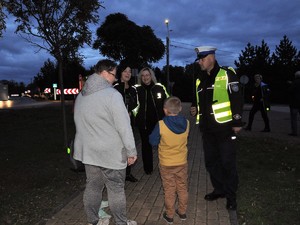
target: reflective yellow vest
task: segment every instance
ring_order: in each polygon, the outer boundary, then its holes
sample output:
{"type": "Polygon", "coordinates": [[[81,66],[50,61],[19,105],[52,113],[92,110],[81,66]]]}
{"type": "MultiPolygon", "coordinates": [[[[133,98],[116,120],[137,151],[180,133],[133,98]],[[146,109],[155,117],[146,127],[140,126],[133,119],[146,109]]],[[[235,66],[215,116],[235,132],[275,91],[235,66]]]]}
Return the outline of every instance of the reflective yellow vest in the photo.
{"type": "MultiPolygon", "coordinates": [[[[212,108],[215,119],[218,123],[224,123],[228,122],[232,120],[232,114],[231,109],[230,102],[227,90],[228,84],[228,80],[227,71],[221,68],[217,75],[215,79],[213,95],[213,102],[212,108]]],[[[198,92],[198,88],[201,82],[199,78],[196,81],[196,101],[197,99],[198,112],[196,120],[196,124],[198,124],[200,120],[200,109],[198,92]]]]}

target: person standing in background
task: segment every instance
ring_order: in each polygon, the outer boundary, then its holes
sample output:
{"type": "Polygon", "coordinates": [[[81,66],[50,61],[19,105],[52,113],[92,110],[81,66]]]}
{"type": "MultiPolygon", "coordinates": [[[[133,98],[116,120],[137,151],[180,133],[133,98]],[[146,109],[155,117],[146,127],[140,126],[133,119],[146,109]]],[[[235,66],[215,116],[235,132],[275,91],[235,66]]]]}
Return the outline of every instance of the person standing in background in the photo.
{"type": "Polygon", "coordinates": [[[291,84],[288,90],[289,94],[289,103],[290,111],[291,129],[291,133],[288,134],[291,136],[297,136],[298,134],[298,132],[297,115],[300,114],[300,71],[297,71],[295,74],[295,79],[291,84]]]}
{"type": "Polygon", "coordinates": [[[115,225],[138,225],[135,221],[128,220],[126,214],[125,178],[127,165],[133,165],[137,158],[137,153],[129,116],[121,95],[112,85],[116,80],[116,72],[117,64],[110,60],[100,60],[95,67],[95,73],[88,78],[82,90],[78,95],[75,102],[74,117],[76,129],[76,133],[74,145],[74,159],[81,161],[85,165],[86,177],[86,185],[83,197],[84,208],[89,225],[109,225],[109,218],[99,218],[98,212],[102,201],[102,192],[105,186],[107,190],[109,206],[115,221],[115,225]]]}
{"type": "MultiPolygon", "coordinates": [[[[118,65],[117,76],[118,82],[114,84],[114,88],[120,92],[131,120],[131,125],[133,130],[134,128],[134,118],[133,111],[137,106],[137,92],[135,87],[131,85],[130,84],[129,82],[131,78],[131,68],[124,63],[120,63],[119,67],[118,65]]],[[[126,180],[131,182],[135,182],[138,181],[131,173],[131,167],[129,164],[126,168],[126,180]]]]}
{"type": "Polygon", "coordinates": [[[254,118],[255,115],[257,111],[261,111],[261,114],[265,124],[265,126],[262,132],[269,132],[271,131],[270,127],[269,120],[267,113],[270,109],[270,101],[269,103],[270,90],[267,84],[263,82],[262,81],[262,75],[258,74],[257,74],[253,76],[255,81],[254,88],[252,93],[252,97],[253,105],[250,111],[249,118],[247,126],[245,130],[251,131],[254,118]]]}
{"type": "Polygon", "coordinates": [[[164,101],[169,95],[163,85],[157,82],[155,75],[152,69],[146,67],[141,69],[138,75],[138,85],[136,85],[138,96],[138,105],[135,111],[136,116],[135,121],[140,133],[142,145],[142,157],[144,170],[146,174],[150,175],[153,171],[153,156],[152,147],[149,142],[149,136],[157,122],[163,118],[164,114],[163,109],[163,105],[164,101]]]}

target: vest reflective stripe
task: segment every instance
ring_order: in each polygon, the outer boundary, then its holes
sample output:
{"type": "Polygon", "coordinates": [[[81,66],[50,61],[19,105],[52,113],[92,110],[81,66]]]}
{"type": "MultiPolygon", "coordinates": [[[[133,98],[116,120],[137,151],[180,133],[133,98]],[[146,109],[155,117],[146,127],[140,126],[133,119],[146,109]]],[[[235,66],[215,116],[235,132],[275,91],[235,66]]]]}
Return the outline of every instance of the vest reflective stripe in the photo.
{"type": "Polygon", "coordinates": [[[167,99],[169,97],[169,93],[167,92],[166,88],[163,84],[159,83],[155,83],[160,86],[164,89],[166,96],[167,99]]]}
{"type": "MultiPolygon", "coordinates": [[[[216,103],[212,105],[213,112],[215,119],[218,123],[224,123],[228,122],[232,120],[232,114],[231,107],[227,90],[228,84],[228,78],[226,70],[225,70],[221,68],[217,75],[215,79],[213,94],[213,102],[215,102],[216,103]]],[[[196,120],[196,124],[198,124],[200,120],[200,108],[199,103],[198,88],[200,84],[200,80],[198,79],[197,78],[196,85],[196,93],[197,93],[196,97],[198,109],[198,112],[196,120]]]]}
{"type": "Polygon", "coordinates": [[[215,107],[215,110],[219,110],[218,109],[230,106],[230,102],[223,102],[225,103],[221,103],[213,106],[214,109],[215,107]]]}
{"type": "Polygon", "coordinates": [[[225,112],[217,113],[215,114],[215,118],[218,119],[229,116],[231,117],[232,114],[231,111],[227,111],[225,112]]]}
{"type": "MultiPolygon", "coordinates": [[[[134,118],[135,117],[136,117],[137,114],[139,110],[140,106],[138,95],[138,93],[136,89],[137,95],[137,104],[136,108],[132,110],[134,118]]],[[[137,88],[142,85],[139,84],[134,85],[135,88],[137,88]]]]}
{"type": "Polygon", "coordinates": [[[196,116],[196,124],[199,124],[200,118],[200,112],[199,99],[198,90],[198,86],[199,86],[201,82],[200,79],[197,79],[196,82],[196,93],[195,91],[196,95],[197,108],[197,112],[198,112],[196,116]]]}
{"type": "Polygon", "coordinates": [[[222,103],[215,105],[212,106],[214,111],[215,119],[220,123],[224,122],[223,120],[223,118],[230,118],[229,120],[225,121],[226,122],[230,121],[232,117],[232,114],[230,106],[230,102],[224,102],[226,103],[222,103]],[[227,111],[224,111],[225,110],[227,111]]]}

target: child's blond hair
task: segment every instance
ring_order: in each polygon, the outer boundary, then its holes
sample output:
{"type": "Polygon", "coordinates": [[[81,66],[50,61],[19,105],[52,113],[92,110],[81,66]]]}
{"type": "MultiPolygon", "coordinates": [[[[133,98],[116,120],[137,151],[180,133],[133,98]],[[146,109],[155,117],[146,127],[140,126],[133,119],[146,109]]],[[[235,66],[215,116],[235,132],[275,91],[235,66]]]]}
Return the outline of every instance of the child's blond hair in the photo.
{"type": "Polygon", "coordinates": [[[170,96],[172,97],[168,97],[165,101],[164,104],[164,108],[166,109],[169,114],[177,114],[182,110],[181,101],[178,97],[174,96],[170,96]]]}

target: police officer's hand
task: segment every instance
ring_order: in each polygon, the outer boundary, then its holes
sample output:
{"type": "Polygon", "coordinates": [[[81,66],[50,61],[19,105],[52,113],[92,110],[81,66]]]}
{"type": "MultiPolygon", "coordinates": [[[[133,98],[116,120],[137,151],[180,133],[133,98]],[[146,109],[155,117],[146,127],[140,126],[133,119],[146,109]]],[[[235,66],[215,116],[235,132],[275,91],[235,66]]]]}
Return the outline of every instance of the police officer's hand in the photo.
{"type": "Polygon", "coordinates": [[[232,129],[236,135],[238,133],[242,130],[242,127],[232,127],[232,129]]]}
{"type": "Polygon", "coordinates": [[[134,164],[137,159],[137,156],[131,156],[133,157],[128,157],[127,162],[128,160],[128,164],[129,166],[133,164],[134,164]]]}
{"type": "Polygon", "coordinates": [[[196,107],[191,107],[190,109],[190,113],[192,116],[196,116],[197,112],[197,111],[196,107]]]}

